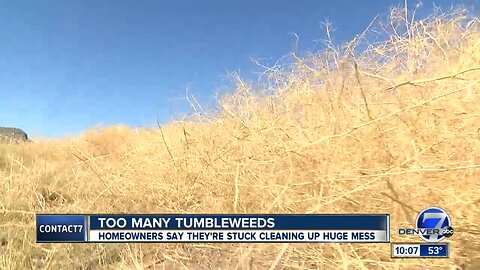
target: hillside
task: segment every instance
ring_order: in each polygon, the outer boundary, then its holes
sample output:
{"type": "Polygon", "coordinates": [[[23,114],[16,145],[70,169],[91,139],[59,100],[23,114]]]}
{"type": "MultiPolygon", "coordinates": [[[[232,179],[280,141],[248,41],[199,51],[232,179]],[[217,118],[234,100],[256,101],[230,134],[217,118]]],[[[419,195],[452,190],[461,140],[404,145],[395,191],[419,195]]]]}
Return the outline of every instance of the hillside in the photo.
{"type": "Polygon", "coordinates": [[[88,131],[76,138],[20,144],[0,144],[0,268],[5,269],[133,269],[480,269],[480,100],[480,21],[467,18],[464,12],[438,13],[422,20],[406,23],[400,11],[393,11],[388,21],[374,26],[345,46],[335,50],[330,49],[303,57],[292,55],[292,62],[265,70],[268,86],[247,84],[239,80],[234,93],[219,100],[222,112],[205,120],[176,122],[163,127],[136,131],[120,126],[88,131]],[[450,260],[391,260],[388,244],[292,244],[288,245],[236,244],[35,244],[35,213],[391,213],[392,241],[399,240],[394,228],[412,226],[417,212],[435,204],[449,211],[456,231],[450,240],[452,251],[450,260]],[[387,40],[375,43],[367,39],[379,31],[387,40]]]}

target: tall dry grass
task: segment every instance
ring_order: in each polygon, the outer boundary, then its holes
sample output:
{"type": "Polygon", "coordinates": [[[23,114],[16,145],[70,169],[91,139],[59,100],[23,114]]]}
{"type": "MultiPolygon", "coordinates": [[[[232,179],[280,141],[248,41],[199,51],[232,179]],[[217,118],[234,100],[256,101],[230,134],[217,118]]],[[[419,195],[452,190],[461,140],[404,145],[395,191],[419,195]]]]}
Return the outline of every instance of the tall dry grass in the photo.
{"type": "Polygon", "coordinates": [[[137,132],[123,126],[90,131],[76,138],[58,141],[39,141],[32,144],[0,145],[0,267],[7,269],[41,268],[48,269],[324,269],[480,269],[480,195],[480,21],[466,18],[463,12],[437,13],[425,19],[409,21],[399,9],[393,10],[388,21],[372,27],[344,47],[338,48],[328,41],[325,51],[303,57],[292,54],[290,65],[276,65],[265,70],[266,84],[248,85],[239,79],[236,92],[220,100],[221,114],[207,121],[185,121],[150,130],[144,129],[137,132]],[[441,206],[449,212],[456,232],[450,240],[452,250],[450,259],[390,259],[389,245],[381,244],[35,244],[34,213],[391,213],[392,241],[404,241],[394,232],[397,227],[411,227],[419,210],[432,205],[441,206]],[[367,41],[374,34],[383,35],[387,40],[375,43],[367,41]]]}

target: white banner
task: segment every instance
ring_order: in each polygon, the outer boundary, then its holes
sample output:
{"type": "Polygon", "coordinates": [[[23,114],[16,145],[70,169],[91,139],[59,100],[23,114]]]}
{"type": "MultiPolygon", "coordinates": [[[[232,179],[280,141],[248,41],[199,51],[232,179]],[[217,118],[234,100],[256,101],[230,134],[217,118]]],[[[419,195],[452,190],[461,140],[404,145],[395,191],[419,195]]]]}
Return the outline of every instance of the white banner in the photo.
{"type": "Polygon", "coordinates": [[[365,231],[361,230],[351,231],[333,231],[283,230],[89,230],[88,241],[93,242],[157,242],[161,243],[176,242],[209,242],[213,243],[217,242],[268,243],[281,243],[294,242],[317,243],[354,243],[389,242],[386,231],[365,231]]]}

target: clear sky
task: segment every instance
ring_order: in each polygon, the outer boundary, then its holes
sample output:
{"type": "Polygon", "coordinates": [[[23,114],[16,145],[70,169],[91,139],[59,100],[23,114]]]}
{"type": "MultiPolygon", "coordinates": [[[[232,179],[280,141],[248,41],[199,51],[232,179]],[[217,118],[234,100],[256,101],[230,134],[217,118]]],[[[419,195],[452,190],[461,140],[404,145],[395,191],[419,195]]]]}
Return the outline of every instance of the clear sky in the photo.
{"type": "MultiPolygon", "coordinates": [[[[0,0],[0,126],[22,127],[30,136],[54,137],[76,134],[87,128],[98,125],[123,124],[134,126],[153,125],[158,110],[161,122],[166,122],[187,112],[186,88],[204,105],[213,104],[215,91],[224,84],[227,71],[238,71],[248,79],[256,69],[249,57],[276,60],[292,51],[295,42],[292,31],[300,37],[300,49],[314,48],[314,41],[325,36],[320,24],[327,19],[335,26],[334,36],[337,42],[347,41],[364,29],[377,14],[386,14],[389,7],[401,4],[405,1],[369,0],[337,0],[333,1],[295,0],[266,0],[244,1],[208,0],[203,1],[101,0],[18,0],[12,1],[0,0]]],[[[436,0],[436,5],[448,7],[452,4],[452,0],[436,0]]],[[[425,1],[423,9],[431,11],[432,1],[425,1]]],[[[413,8],[419,1],[409,1],[413,8]]]]}

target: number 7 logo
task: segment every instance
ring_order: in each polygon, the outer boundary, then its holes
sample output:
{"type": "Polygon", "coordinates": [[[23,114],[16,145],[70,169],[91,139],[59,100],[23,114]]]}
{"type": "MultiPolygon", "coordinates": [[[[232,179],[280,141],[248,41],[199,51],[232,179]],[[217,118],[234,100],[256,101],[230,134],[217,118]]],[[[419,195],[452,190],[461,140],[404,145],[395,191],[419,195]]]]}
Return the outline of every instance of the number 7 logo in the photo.
{"type": "Polygon", "coordinates": [[[445,227],[450,227],[451,225],[450,219],[447,213],[443,209],[436,207],[431,207],[426,209],[425,209],[418,215],[416,223],[417,229],[434,229],[439,230],[435,233],[427,233],[425,232],[419,236],[424,240],[428,242],[438,242],[446,238],[442,231],[445,227]]]}

